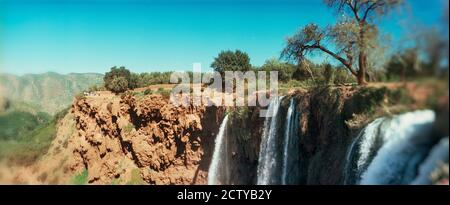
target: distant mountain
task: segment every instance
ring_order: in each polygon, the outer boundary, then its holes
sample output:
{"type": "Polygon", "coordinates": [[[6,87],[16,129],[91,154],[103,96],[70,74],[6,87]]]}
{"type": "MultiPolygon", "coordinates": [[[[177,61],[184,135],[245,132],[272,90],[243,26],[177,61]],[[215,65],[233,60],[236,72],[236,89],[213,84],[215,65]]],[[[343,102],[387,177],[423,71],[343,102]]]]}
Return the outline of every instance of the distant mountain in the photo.
{"type": "Polygon", "coordinates": [[[41,74],[27,74],[20,76],[9,74],[0,74],[0,96],[6,97],[12,101],[20,102],[24,102],[31,105],[39,107],[42,111],[53,115],[54,114],[70,105],[73,99],[74,95],[94,85],[100,85],[103,79],[103,75],[94,73],[77,73],[65,74],[65,75],[52,72],[41,74]]]}

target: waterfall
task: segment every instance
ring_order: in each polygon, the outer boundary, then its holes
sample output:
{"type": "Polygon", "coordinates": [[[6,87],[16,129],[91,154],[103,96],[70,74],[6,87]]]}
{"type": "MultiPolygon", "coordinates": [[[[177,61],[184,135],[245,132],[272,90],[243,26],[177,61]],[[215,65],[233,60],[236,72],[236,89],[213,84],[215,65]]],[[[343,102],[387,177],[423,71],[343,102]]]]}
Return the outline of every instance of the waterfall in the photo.
{"type": "Polygon", "coordinates": [[[284,98],[282,97],[272,99],[269,105],[268,110],[269,113],[272,113],[271,117],[269,117],[265,120],[263,133],[262,135],[259,156],[257,171],[257,184],[260,185],[274,184],[278,184],[279,182],[275,176],[278,165],[277,159],[278,159],[277,141],[278,115],[281,100],[284,98]]]}
{"type": "Polygon", "coordinates": [[[344,184],[354,184],[361,178],[362,172],[366,170],[369,162],[373,159],[374,155],[381,145],[383,143],[379,133],[381,130],[382,123],[384,122],[385,118],[378,118],[364,128],[353,142],[351,145],[346,157],[345,175],[345,179],[344,184]]]}
{"type": "Polygon", "coordinates": [[[416,177],[419,164],[426,156],[430,147],[430,140],[427,138],[430,133],[435,117],[434,111],[425,110],[406,113],[389,118],[385,117],[376,119],[365,127],[351,145],[347,154],[346,163],[344,170],[345,179],[343,184],[408,184],[416,177]]]}
{"type": "Polygon", "coordinates": [[[292,184],[296,183],[291,181],[297,178],[298,170],[296,169],[298,161],[298,155],[297,151],[298,143],[298,139],[297,135],[298,131],[298,122],[299,122],[297,113],[295,110],[295,103],[293,98],[291,98],[286,118],[286,125],[284,134],[283,149],[283,160],[282,167],[281,184],[285,185],[288,184],[292,184]]]}
{"type": "Polygon", "coordinates": [[[438,144],[433,147],[425,161],[421,164],[419,170],[419,174],[416,178],[411,184],[418,185],[424,185],[431,184],[432,182],[430,178],[433,171],[435,171],[441,164],[439,163],[448,163],[449,159],[449,138],[448,137],[441,139],[441,140],[438,144]]]}
{"type": "Polygon", "coordinates": [[[404,114],[395,117],[389,121],[389,126],[384,129],[383,137],[386,141],[380,148],[365,172],[362,175],[360,183],[363,184],[407,184],[411,182],[417,174],[416,172],[416,168],[420,162],[424,158],[428,151],[428,146],[424,146],[418,139],[429,136],[435,117],[434,111],[425,110],[427,111],[417,111],[404,114]]]}
{"type": "Polygon", "coordinates": [[[226,157],[226,130],[228,119],[228,115],[226,115],[222,122],[220,126],[219,132],[215,140],[215,144],[211,163],[209,168],[208,175],[208,184],[211,185],[225,184],[227,181],[227,177],[228,179],[227,172],[226,174],[227,167],[223,167],[226,162],[227,161],[223,158],[226,157]]]}

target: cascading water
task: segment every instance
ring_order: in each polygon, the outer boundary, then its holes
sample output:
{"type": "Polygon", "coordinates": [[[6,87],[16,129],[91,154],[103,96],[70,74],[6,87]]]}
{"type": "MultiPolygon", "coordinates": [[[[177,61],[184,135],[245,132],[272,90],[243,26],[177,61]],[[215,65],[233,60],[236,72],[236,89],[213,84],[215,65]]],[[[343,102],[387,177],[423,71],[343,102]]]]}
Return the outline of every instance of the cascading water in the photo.
{"type": "Polygon", "coordinates": [[[287,113],[286,120],[286,124],[284,136],[283,147],[283,160],[282,167],[281,184],[285,185],[288,184],[295,184],[295,179],[297,178],[298,172],[297,168],[298,158],[297,147],[298,149],[298,139],[297,135],[298,131],[298,115],[295,109],[295,102],[293,98],[291,98],[289,107],[287,113]]]}
{"type": "Polygon", "coordinates": [[[359,180],[361,176],[363,171],[365,171],[368,165],[373,158],[379,148],[382,144],[383,139],[381,139],[379,132],[381,132],[381,126],[385,118],[379,118],[374,121],[366,126],[360,133],[350,146],[350,151],[347,153],[345,171],[345,179],[344,184],[355,184],[359,180]]]}
{"type": "Polygon", "coordinates": [[[347,164],[345,170],[345,184],[408,184],[416,177],[418,164],[427,156],[430,144],[424,137],[429,135],[435,118],[434,111],[425,110],[412,112],[396,116],[392,118],[380,118],[369,124],[357,138],[353,143],[347,157],[347,164]]]}
{"type": "Polygon", "coordinates": [[[432,182],[430,177],[433,171],[437,169],[441,164],[442,163],[448,163],[449,159],[449,137],[448,137],[441,139],[441,140],[438,144],[433,147],[426,159],[420,166],[419,169],[419,174],[411,184],[416,185],[424,185],[431,184],[432,182]]]}
{"type": "Polygon", "coordinates": [[[273,115],[267,118],[264,124],[264,128],[261,141],[258,164],[257,171],[257,185],[278,184],[280,180],[275,176],[278,165],[277,159],[278,159],[277,141],[278,115],[279,111],[280,103],[283,97],[278,97],[271,100],[267,111],[273,115]]]}
{"type": "Polygon", "coordinates": [[[215,145],[211,162],[208,173],[208,183],[209,185],[213,185],[226,184],[228,180],[228,178],[227,167],[223,167],[221,166],[226,166],[226,154],[226,129],[228,121],[228,115],[226,115],[222,122],[220,126],[219,131],[215,140],[215,145]]]}

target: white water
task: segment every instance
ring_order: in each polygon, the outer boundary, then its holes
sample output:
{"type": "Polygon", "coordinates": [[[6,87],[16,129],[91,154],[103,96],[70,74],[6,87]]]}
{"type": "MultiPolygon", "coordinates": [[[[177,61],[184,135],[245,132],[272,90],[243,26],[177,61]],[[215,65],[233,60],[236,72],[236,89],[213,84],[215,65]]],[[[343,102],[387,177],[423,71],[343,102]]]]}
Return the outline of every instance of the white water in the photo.
{"type": "Polygon", "coordinates": [[[298,131],[296,115],[294,99],[292,97],[290,100],[290,104],[287,112],[286,121],[286,126],[284,135],[283,150],[283,160],[282,169],[281,184],[284,185],[288,184],[289,180],[288,179],[288,172],[292,169],[292,165],[289,163],[290,161],[289,159],[294,157],[299,154],[290,151],[296,151],[295,146],[296,148],[297,144],[293,142],[296,136],[296,132],[298,131]]]}
{"type": "Polygon", "coordinates": [[[377,134],[381,134],[384,141],[385,141],[370,163],[366,171],[362,174],[360,184],[405,184],[410,182],[416,175],[414,167],[420,162],[425,151],[420,145],[416,143],[416,138],[428,134],[435,119],[435,115],[433,111],[416,111],[396,116],[392,119],[386,119],[387,127],[383,128],[383,132],[377,134]]]}
{"type": "Polygon", "coordinates": [[[345,184],[352,184],[356,181],[359,180],[360,176],[367,166],[367,163],[371,161],[370,157],[371,157],[373,149],[376,145],[377,138],[380,137],[378,133],[383,122],[386,118],[378,118],[366,126],[361,132],[351,145],[346,157],[345,178],[345,184]],[[352,163],[357,156],[356,163],[356,167],[352,167],[352,163]]]}
{"type": "Polygon", "coordinates": [[[257,184],[260,185],[276,184],[277,182],[274,176],[276,171],[277,163],[277,159],[278,153],[276,149],[276,142],[278,123],[278,114],[280,103],[283,97],[279,97],[272,100],[269,105],[268,110],[269,113],[273,113],[270,118],[267,118],[264,124],[264,128],[260,148],[259,157],[257,171],[257,184]]]}
{"type": "Polygon", "coordinates": [[[432,182],[430,178],[431,175],[433,171],[441,165],[440,163],[448,163],[449,159],[449,138],[447,137],[442,139],[441,140],[438,144],[433,147],[425,161],[421,164],[419,170],[419,174],[411,184],[416,185],[424,185],[431,184],[432,182]]]}
{"type": "Polygon", "coordinates": [[[226,176],[227,174],[225,170],[225,172],[223,171],[227,168],[226,167],[222,167],[225,163],[223,157],[226,156],[226,145],[225,140],[226,142],[226,129],[228,121],[228,115],[226,115],[222,122],[220,126],[219,132],[215,140],[215,145],[211,163],[209,168],[208,175],[208,184],[211,185],[225,184],[228,176],[226,176]]]}

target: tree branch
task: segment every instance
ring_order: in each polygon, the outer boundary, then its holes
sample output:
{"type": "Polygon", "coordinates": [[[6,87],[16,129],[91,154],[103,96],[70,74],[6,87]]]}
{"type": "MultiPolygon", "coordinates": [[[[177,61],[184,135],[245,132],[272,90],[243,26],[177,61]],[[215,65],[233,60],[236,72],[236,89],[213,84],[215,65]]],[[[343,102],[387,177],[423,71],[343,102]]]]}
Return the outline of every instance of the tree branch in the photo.
{"type": "Polygon", "coordinates": [[[366,21],[367,18],[370,11],[375,9],[379,6],[381,6],[385,3],[383,2],[379,4],[377,0],[376,2],[372,3],[365,11],[363,16],[362,21],[366,21]]]}
{"type": "Polygon", "coordinates": [[[355,17],[358,22],[361,20],[358,13],[357,2],[358,1],[346,1],[346,4],[349,6],[355,17]],[[352,2],[355,2],[353,6],[352,3],[352,2]]]}
{"type": "Polygon", "coordinates": [[[315,47],[330,55],[342,63],[353,75],[357,75],[357,73],[352,69],[352,65],[346,60],[340,56],[333,52],[329,50],[322,46],[318,45],[315,47]]]}

